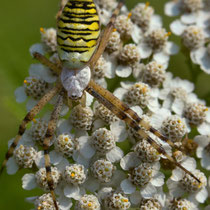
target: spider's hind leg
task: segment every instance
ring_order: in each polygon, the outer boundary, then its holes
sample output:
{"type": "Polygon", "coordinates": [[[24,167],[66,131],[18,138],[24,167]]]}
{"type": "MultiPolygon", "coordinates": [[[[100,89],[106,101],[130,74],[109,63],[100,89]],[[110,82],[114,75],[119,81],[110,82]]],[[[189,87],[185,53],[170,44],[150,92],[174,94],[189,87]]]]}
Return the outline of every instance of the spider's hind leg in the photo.
{"type": "Polygon", "coordinates": [[[56,95],[56,93],[61,89],[61,85],[59,82],[55,87],[45,94],[40,100],[27,114],[23,120],[19,127],[19,129],[18,133],[10,147],[5,156],[5,160],[3,162],[0,170],[0,174],[2,173],[4,169],[9,158],[12,156],[15,149],[17,145],[20,140],[26,129],[26,125],[31,122],[34,118],[41,110],[51,99],[52,97],[56,95]]]}
{"type": "Polygon", "coordinates": [[[63,103],[64,91],[61,91],[59,95],[53,111],[51,115],[50,121],[49,121],[47,130],[45,136],[43,145],[45,162],[46,174],[46,175],[48,186],[50,190],[56,210],[58,210],[58,206],[56,201],[56,197],[54,191],[54,185],[51,170],[51,166],[49,153],[49,149],[51,141],[53,137],[54,133],[56,129],[57,122],[59,118],[61,110],[63,103]]]}
{"type": "MultiPolygon", "coordinates": [[[[92,80],[91,80],[87,88],[86,87],[86,91],[92,95],[101,103],[105,106],[116,115],[119,119],[123,120],[126,124],[134,129],[138,134],[146,139],[158,152],[159,153],[163,155],[172,163],[181,169],[192,177],[197,181],[200,183],[202,182],[192,173],[185,168],[166,152],[164,148],[151,138],[146,132],[142,130],[138,122],[130,115],[128,111],[132,110],[128,107],[116,97],[107,90],[103,88],[92,80]],[[121,109],[121,105],[127,107],[127,110],[121,109]]],[[[137,117],[137,113],[134,112],[137,117]]]]}

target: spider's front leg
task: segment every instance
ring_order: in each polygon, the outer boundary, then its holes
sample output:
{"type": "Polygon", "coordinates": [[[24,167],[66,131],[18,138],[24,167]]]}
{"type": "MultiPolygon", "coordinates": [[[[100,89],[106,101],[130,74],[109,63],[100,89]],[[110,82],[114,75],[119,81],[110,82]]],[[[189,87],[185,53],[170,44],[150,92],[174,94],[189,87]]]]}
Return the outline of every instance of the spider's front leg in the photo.
{"type": "Polygon", "coordinates": [[[42,109],[52,98],[52,97],[56,95],[56,94],[62,87],[60,83],[57,83],[57,85],[43,96],[40,100],[27,114],[20,125],[18,133],[11,145],[8,151],[5,156],[5,160],[3,162],[0,170],[0,174],[2,173],[5,167],[8,160],[13,154],[14,151],[26,129],[26,125],[31,122],[34,118],[42,109]]]}

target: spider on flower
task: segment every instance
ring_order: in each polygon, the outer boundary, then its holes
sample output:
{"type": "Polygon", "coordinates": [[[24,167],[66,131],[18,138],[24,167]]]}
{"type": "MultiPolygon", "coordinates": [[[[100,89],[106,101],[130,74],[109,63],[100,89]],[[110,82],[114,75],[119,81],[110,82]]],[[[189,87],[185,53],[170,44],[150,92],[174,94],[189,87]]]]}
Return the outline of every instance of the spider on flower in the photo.
{"type": "MultiPolygon", "coordinates": [[[[123,121],[148,143],[160,154],[166,157],[172,163],[181,169],[198,183],[202,181],[185,168],[166,152],[162,145],[154,140],[149,133],[151,133],[155,136],[168,144],[173,148],[176,148],[173,142],[163,135],[156,129],[150,125],[147,121],[140,117],[136,112],[106,89],[95,82],[92,78],[91,72],[97,67],[97,63],[104,51],[110,38],[112,33],[116,32],[115,26],[115,22],[124,4],[124,0],[120,0],[113,12],[105,28],[101,32],[100,25],[100,21],[96,6],[93,0],[70,0],[66,1],[61,1],[61,7],[57,15],[57,46],[54,50],[59,54],[56,63],[40,53],[33,50],[32,54],[40,63],[48,67],[58,78],[55,83],[41,98],[37,103],[27,114],[20,125],[18,133],[14,140],[11,144],[1,168],[1,173],[14,152],[18,156],[22,152],[15,149],[25,132],[27,124],[34,120],[35,117],[50,100],[56,96],[56,101],[48,123],[46,127],[46,131],[42,141],[42,145],[44,153],[46,180],[47,184],[44,189],[50,191],[55,208],[60,209],[56,200],[56,185],[52,175],[57,173],[53,167],[51,167],[50,148],[53,144],[53,139],[62,109],[63,105],[67,104],[71,109],[74,103],[79,103],[83,109],[86,105],[86,93],[92,95],[99,103],[104,105],[108,110],[112,114],[123,121]]],[[[66,172],[72,179],[80,173],[85,180],[85,173],[83,167],[74,166],[71,173],[66,172]]],[[[100,164],[104,164],[103,159],[94,164],[95,172],[96,176],[98,176],[97,170],[100,164]]],[[[24,84],[30,86],[34,81],[24,80],[24,84]]],[[[112,170],[116,170],[107,160],[106,165],[112,170]]],[[[164,38],[169,35],[163,30],[157,33],[164,33],[164,38]]],[[[120,59],[123,63],[125,55],[122,52],[120,59]]],[[[69,136],[64,136],[64,142],[69,140],[69,136]]],[[[128,202],[126,197],[122,195],[124,203],[128,202]]],[[[131,43],[127,48],[135,48],[131,43]]],[[[147,91],[147,87],[143,87],[143,93],[147,91]]],[[[41,170],[37,176],[41,176],[43,172],[41,170]]],[[[138,54],[133,60],[138,61],[138,54]]],[[[24,145],[19,147],[24,152],[24,145]]],[[[45,33],[45,29],[41,29],[41,33],[45,33]]],[[[127,38],[126,32],[122,38],[127,38]]],[[[129,19],[131,15],[130,13],[126,18],[129,19]]],[[[28,156],[35,153],[33,150],[28,156]]],[[[157,45],[155,42],[151,48],[157,45]]],[[[145,9],[149,6],[146,4],[145,9]]],[[[139,88],[140,84],[135,87],[139,88]]],[[[83,116],[80,116],[81,120],[83,116]]]]}

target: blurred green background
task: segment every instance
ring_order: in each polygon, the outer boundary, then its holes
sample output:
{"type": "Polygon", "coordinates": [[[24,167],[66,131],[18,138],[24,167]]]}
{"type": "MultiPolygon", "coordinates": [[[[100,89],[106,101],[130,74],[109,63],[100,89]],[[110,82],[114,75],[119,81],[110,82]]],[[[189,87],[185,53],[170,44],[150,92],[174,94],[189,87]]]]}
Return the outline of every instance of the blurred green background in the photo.
{"type": "MultiPolygon", "coordinates": [[[[17,104],[14,97],[14,92],[17,87],[21,85],[24,79],[28,74],[28,68],[32,61],[29,52],[29,48],[31,45],[40,41],[39,27],[51,27],[55,26],[55,15],[58,9],[59,0],[37,0],[5,1],[1,0],[0,13],[0,82],[1,86],[0,91],[0,155],[0,161],[2,161],[7,150],[7,141],[15,136],[20,122],[26,113],[25,104],[17,104]]],[[[26,210],[32,208],[32,206],[24,201],[25,198],[31,196],[40,194],[40,190],[26,191],[21,188],[21,178],[25,171],[19,171],[16,175],[10,176],[4,172],[0,179],[0,209],[5,209],[9,210],[16,209],[26,210]]],[[[186,58],[182,53],[173,57],[170,62],[169,71],[171,71],[177,76],[187,79],[192,80],[192,75],[190,69],[186,63],[186,58]]],[[[210,93],[209,88],[210,76],[203,73],[194,65],[194,74],[198,74],[196,85],[196,92],[199,96],[208,100],[208,106],[210,103],[210,93]]],[[[163,15],[163,6],[166,1],[151,0],[150,3],[154,7],[157,14],[163,15]]],[[[131,8],[138,2],[143,2],[139,0],[127,0],[127,5],[131,8]]],[[[173,19],[163,16],[164,26],[168,29],[169,22],[173,19]]],[[[171,39],[180,44],[179,38],[172,36],[171,39]]]]}

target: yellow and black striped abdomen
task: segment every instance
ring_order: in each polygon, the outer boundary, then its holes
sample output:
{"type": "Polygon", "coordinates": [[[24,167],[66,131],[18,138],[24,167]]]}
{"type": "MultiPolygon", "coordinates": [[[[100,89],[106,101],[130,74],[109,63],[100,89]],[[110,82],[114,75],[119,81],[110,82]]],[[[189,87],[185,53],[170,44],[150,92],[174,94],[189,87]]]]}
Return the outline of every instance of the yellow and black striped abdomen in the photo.
{"type": "Polygon", "coordinates": [[[92,0],[69,0],[65,6],[58,22],[57,37],[58,51],[60,58],[70,69],[75,70],[83,68],[88,62],[92,56],[97,46],[98,41],[100,33],[100,27],[99,18],[96,9],[96,7],[92,0]]]}

